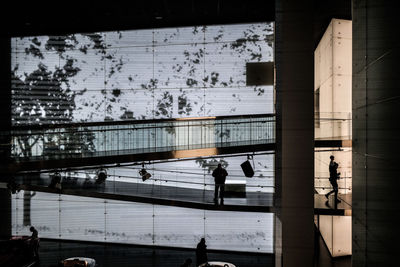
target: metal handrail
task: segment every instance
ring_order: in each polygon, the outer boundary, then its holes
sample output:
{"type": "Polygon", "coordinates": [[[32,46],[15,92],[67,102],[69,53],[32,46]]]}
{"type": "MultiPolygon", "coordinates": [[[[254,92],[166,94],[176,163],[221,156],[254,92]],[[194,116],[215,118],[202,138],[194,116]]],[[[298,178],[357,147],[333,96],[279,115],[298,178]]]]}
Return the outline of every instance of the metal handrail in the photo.
{"type": "Polygon", "coordinates": [[[38,129],[29,129],[24,132],[21,128],[11,132],[12,156],[19,158],[33,158],[63,155],[70,157],[94,157],[96,152],[117,152],[117,154],[127,151],[137,154],[134,150],[141,149],[148,149],[165,151],[165,149],[178,150],[205,148],[238,146],[244,142],[251,144],[273,143],[275,139],[275,121],[274,114],[266,114],[263,116],[259,115],[251,116],[227,116],[219,119],[207,118],[201,118],[178,120],[154,120],[150,123],[143,121],[136,121],[131,126],[125,121],[120,124],[104,125],[96,126],[92,124],[75,124],[80,126],[73,128],[71,124],[66,127],[59,125],[55,127],[38,129]],[[90,149],[86,148],[90,144],[90,149]]]}
{"type": "Polygon", "coordinates": [[[234,119],[264,118],[265,117],[275,117],[275,114],[269,114],[239,115],[227,116],[205,117],[200,117],[165,119],[158,119],[136,120],[107,121],[91,122],[79,122],[59,124],[43,124],[21,125],[14,125],[11,127],[11,131],[28,130],[57,129],[58,128],[76,128],[80,127],[103,126],[126,125],[145,124],[167,122],[175,122],[196,121],[200,120],[207,121],[215,120],[234,119]]]}

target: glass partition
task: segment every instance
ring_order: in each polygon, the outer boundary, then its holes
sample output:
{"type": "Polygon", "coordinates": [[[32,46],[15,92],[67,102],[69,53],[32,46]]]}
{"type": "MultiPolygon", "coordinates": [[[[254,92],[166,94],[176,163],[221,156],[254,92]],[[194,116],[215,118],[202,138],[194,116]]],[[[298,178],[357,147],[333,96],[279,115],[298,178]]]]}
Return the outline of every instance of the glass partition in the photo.
{"type": "Polygon", "coordinates": [[[273,253],[273,213],[218,211],[212,211],[129,202],[110,200],[95,199],[86,197],[69,196],[37,192],[30,198],[31,202],[29,207],[21,208],[25,198],[25,192],[21,191],[12,195],[12,235],[30,235],[29,228],[32,224],[39,232],[39,238],[58,238],[66,240],[95,241],[147,245],[187,248],[195,248],[201,237],[206,237],[208,249],[249,252],[273,253]],[[22,221],[27,215],[30,219],[29,223],[22,221]]]}
{"type": "Polygon", "coordinates": [[[204,148],[225,147],[245,145],[268,144],[275,143],[275,117],[272,113],[261,116],[245,116],[218,118],[179,120],[165,120],[128,123],[104,124],[96,125],[84,124],[66,127],[60,126],[47,127],[35,129],[21,129],[15,128],[12,132],[12,156],[17,159],[56,159],[76,157],[91,157],[109,155],[117,155],[195,149],[204,148]]]}
{"type": "MultiPolygon", "coordinates": [[[[104,184],[96,184],[97,174],[100,168],[89,168],[66,171],[59,171],[61,178],[61,185],[63,189],[83,190],[82,189],[113,194],[133,195],[142,194],[153,188],[151,196],[156,197],[158,191],[154,189],[165,187],[166,190],[179,189],[190,189],[212,191],[214,190],[214,179],[211,174],[219,162],[229,172],[225,183],[239,186],[242,193],[274,193],[274,180],[275,176],[274,161],[275,154],[271,151],[266,152],[258,152],[251,155],[250,163],[254,171],[254,176],[250,178],[245,176],[240,165],[247,160],[248,154],[231,154],[216,156],[209,158],[202,158],[179,160],[170,160],[147,163],[144,166],[147,172],[151,174],[150,178],[144,181],[139,172],[143,167],[138,163],[116,167],[103,168],[107,173],[107,178],[104,184]]],[[[28,176],[23,180],[17,182],[25,183],[30,180],[30,183],[47,186],[50,182],[53,175],[54,171],[40,173],[40,180],[38,181],[33,177],[28,176]]],[[[201,191],[195,194],[202,194],[201,191]]]]}

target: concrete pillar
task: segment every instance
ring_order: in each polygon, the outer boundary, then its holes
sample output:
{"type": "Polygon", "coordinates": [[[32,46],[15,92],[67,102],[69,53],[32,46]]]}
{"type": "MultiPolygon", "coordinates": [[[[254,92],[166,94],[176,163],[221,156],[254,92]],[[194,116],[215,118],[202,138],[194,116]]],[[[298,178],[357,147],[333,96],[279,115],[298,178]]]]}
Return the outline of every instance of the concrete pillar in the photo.
{"type": "Polygon", "coordinates": [[[400,166],[399,162],[400,134],[400,88],[399,61],[400,57],[399,40],[399,15],[396,1],[353,0],[353,137],[353,244],[352,266],[398,266],[398,244],[400,240],[399,193],[399,182],[400,166]]]}
{"type": "Polygon", "coordinates": [[[8,189],[0,188],[0,204],[1,202],[0,209],[0,217],[1,215],[0,224],[0,238],[9,238],[11,235],[11,194],[9,190],[8,189]]]}
{"type": "MultiPolygon", "coordinates": [[[[9,131],[11,128],[11,93],[10,86],[11,74],[10,70],[11,60],[10,50],[11,52],[10,40],[8,36],[0,36],[0,113],[0,171],[9,160],[10,152],[10,138],[9,131]]],[[[8,189],[1,188],[0,191],[0,237],[9,237],[11,234],[11,195],[8,189]]],[[[0,173],[0,182],[7,182],[10,176],[6,173],[0,173]]]]}
{"type": "MultiPolygon", "coordinates": [[[[0,126],[0,164],[4,164],[9,159],[10,149],[10,137],[8,133],[11,128],[11,73],[10,69],[11,63],[11,44],[9,36],[0,36],[0,47],[1,51],[0,56],[0,126]]],[[[0,177],[0,181],[3,177],[0,177]]]]}
{"type": "Polygon", "coordinates": [[[277,139],[276,162],[276,196],[275,201],[276,211],[275,236],[276,266],[313,266],[314,242],[314,125],[314,87],[313,6],[312,1],[278,0],[276,4],[276,41],[275,45],[276,77],[276,89],[277,139]]]}

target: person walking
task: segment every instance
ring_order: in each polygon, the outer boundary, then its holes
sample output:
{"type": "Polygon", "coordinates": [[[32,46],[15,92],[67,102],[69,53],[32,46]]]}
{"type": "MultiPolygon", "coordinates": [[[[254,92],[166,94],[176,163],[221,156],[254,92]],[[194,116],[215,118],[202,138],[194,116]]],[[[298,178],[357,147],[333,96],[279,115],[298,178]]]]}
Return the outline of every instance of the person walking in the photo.
{"type": "Polygon", "coordinates": [[[224,192],[225,186],[226,176],[228,176],[226,169],[222,168],[222,164],[218,164],[218,167],[213,171],[212,176],[214,177],[215,185],[214,200],[215,204],[218,204],[218,194],[221,200],[221,204],[225,203],[224,202],[224,192]]]}
{"type": "Polygon", "coordinates": [[[338,198],[338,186],[337,181],[339,178],[339,174],[341,174],[337,172],[338,166],[338,162],[337,164],[334,160],[334,156],[332,154],[330,157],[329,171],[330,175],[329,180],[333,188],[333,190],[324,195],[326,196],[326,197],[329,201],[329,198],[330,194],[335,193],[335,203],[339,203],[341,202],[338,198]]]}
{"type": "Polygon", "coordinates": [[[196,266],[198,266],[208,261],[207,254],[207,247],[205,243],[205,238],[201,238],[200,242],[197,244],[196,251],[196,266]]]}

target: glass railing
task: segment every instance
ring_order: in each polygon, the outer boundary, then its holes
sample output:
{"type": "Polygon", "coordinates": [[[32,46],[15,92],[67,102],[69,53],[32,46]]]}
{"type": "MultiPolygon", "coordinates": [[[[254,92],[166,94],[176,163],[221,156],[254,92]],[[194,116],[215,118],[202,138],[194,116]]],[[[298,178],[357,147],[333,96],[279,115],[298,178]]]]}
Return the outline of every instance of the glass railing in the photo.
{"type": "Polygon", "coordinates": [[[222,117],[215,117],[184,119],[133,121],[86,123],[62,125],[30,126],[20,126],[14,127],[11,133],[11,156],[18,160],[45,159],[54,159],[70,157],[88,157],[158,152],[207,148],[263,144],[275,142],[275,114],[270,114],[222,117]]]}
{"type": "MultiPolygon", "coordinates": [[[[332,190],[333,189],[331,184],[329,180],[329,173],[327,172],[325,173],[318,173],[316,177],[315,178],[315,188],[318,194],[325,194],[332,190]]],[[[339,194],[351,194],[352,192],[352,175],[351,171],[349,172],[342,172],[340,175],[340,179],[337,180],[338,186],[338,190],[339,194]]]]}
{"type": "Polygon", "coordinates": [[[340,140],[352,140],[352,117],[351,112],[319,112],[315,114],[315,140],[331,140],[335,139],[340,140]]]}
{"type": "MultiPolygon", "coordinates": [[[[221,163],[228,173],[226,180],[227,188],[228,192],[231,187],[240,193],[252,192],[269,193],[274,193],[274,180],[275,172],[273,167],[275,154],[272,152],[258,152],[253,154],[250,162],[254,171],[254,177],[248,178],[245,176],[240,165],[247,160],[247,154],[232,154],[219,156],[215,156],[208,158],[200,158],[181,160],[170,160],[147,163],[142,166],[141,163],[128,163],[115,167],[115,166],[88,167],[83,169],[53,170],[45,170],[38,176],[27,175],[24,179],[19,179],[16,183],[27,183],[46,186],[50,184],[51,179],[55,172],[59,173],[60,177],[60,182],[63,189],[81,189],[105,192],[113,194],[125,194],[129,195],[137,193],[141,195],[143,188],[141,187],[153,186],[167,190],[174,188],[205,190],[213,191],[215,183],[211,172],[216,168],[218,163],[221,163]],[[98,185],[96,181],[100,169],[104,170],[107,174],[107,178],[104,184],[98,185]],[[152,177],[144,181],[140,172],[143,167],[152,177]]],[[[151,196],[158,197],[155,190],[151,196]]]]}

